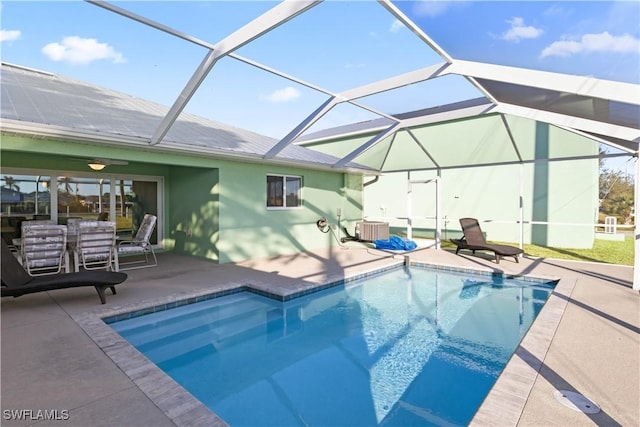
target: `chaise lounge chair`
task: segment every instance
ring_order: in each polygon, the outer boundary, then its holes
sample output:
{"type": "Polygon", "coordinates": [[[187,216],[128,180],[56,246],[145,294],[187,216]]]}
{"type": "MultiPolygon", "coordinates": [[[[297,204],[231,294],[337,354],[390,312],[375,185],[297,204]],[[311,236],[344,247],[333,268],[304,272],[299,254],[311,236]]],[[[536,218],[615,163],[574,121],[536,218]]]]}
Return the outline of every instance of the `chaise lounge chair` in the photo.
{"type": "Polygon", "coordinates": [[[517,247],[507,245],[491,244],[486,242],[484,235],[476,218],[462,218],[459,220],[464,236],[460,239],[451,239],[449,240],[457,246],[456,253],[457,255],[461,249],[466,249],[471,250],[474,255],[476,251],[489,251],[494,252],[496,263],[499,264],[501,256],[513,256],[516,262],[519,262],[518,255],[523,253],[523,250],[517,247]]]}
{"type": "Polygon", "coordinates": [[[102,304],[105,304],[105,289],[110,288],[113,294],[116,294],[115,285],[119,284],[127,279],[126,273],[107,271],[85,271],[33,277],[28,274],[11,251],[5,241],[1,241],[1,282],[2,286],[0,289],[2,297],[8,296],[17,297],[27,294],[75,287],[94,286],[98,294],[102,304]]]}

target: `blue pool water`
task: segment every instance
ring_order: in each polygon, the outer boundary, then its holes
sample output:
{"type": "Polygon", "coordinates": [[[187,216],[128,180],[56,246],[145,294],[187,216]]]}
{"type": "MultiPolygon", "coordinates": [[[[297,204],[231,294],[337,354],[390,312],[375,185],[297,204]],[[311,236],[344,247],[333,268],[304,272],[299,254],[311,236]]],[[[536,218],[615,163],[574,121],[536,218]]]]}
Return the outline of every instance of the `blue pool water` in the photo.
{"type": "Polygon", "coordinates": [[[554,284],[405,267],[283,302],[248,292],[242,292],[109,324],[158,366],[232,426],[355,426],[464,425],[468,424],[553,289],[554,284]]]}

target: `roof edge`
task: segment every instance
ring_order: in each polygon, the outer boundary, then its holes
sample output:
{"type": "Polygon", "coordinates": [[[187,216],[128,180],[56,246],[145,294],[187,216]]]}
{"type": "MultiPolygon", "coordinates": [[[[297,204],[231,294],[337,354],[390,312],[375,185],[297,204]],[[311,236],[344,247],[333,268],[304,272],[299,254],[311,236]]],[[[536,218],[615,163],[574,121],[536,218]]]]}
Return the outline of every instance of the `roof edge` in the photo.
{"type": "Polygon", "coordinates": [[[352,173],[364,175],[379,174],[377,170],[365,167],[347,166],[337,168],[330,164],[325,165],[302,160],[291,160],[279,158],[265,159],[260,154],[236,153],[209,147],[186,146],[169,142],[164,142],[151,146],[148,138],[126,136],[79,130],[44,124],[26,123],[4,118],[0,124],[0,132],[4,134],[39,139],[64,140],[91,145],[104,144],[132,149],[143,149],[166,153],[205,156],[209,158],[265,164],[269,164],[315,170],[329,171],[336,173],[352,173]]]}

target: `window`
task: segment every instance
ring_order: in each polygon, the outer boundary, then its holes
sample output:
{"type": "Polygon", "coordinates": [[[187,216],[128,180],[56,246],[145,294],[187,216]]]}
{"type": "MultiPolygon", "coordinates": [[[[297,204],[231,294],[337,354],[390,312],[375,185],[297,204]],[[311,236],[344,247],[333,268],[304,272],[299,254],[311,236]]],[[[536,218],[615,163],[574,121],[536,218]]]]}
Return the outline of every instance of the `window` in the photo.
{"type": "MultiPolygon", "coordinates": [[[[43,171],[13,168],[3,168],[0,178],[0,218],[3,230],[2,237],[5,241],[10,242],[19,228],[17,224],[24,220],[52,220],[62,225],[66,225],[69,218],[96,219],[103,216],[116,222],[118,237],[126,238],[136,233],[144,213],[151,213],[158,216],[158,223],[161,224],[161,217],[162,178],[149,176],[131,176],[124,178],[103,174],[97,178],[96,174],[64,171],[43,171]]],[[[162,244],[162,226],[157,226],[152,237],[152,244],[162,244]]]]}
{"type": "Polygon", "coordinates": [[[0,203],[0,213],[3,218],[12,216],[25,217],[40,219],[50,219],[51,211],[50,184],[52,177],[48,176],[8,174],[2,176],[0,203]]]}
{"type": "Polygon", "coordinates": [[[302,177],[294,176],[271,175],[267,175],[267,208],[288,208],[301,207],[301,197],[302,177]]]}

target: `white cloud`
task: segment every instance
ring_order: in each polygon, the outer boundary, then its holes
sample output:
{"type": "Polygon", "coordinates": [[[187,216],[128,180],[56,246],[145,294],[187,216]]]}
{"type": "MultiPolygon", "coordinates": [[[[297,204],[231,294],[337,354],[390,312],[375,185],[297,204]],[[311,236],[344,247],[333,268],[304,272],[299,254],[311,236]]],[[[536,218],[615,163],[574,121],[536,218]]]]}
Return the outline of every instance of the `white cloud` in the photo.
{"type": "Polygon", "coordinates": [[[420,1],[416,2],[413,9],[413,13],[418,16],[423,16],[432,17],[439,16],[444,14],[452,7],[457,3],[461,3],[462,2],[448,1],[430,1],[420,1]]]}
{"type": "Polygon", "coordinates": [[[21,36],[21,31],[17,30],[0,30],[0,42],[9,41],[13,41],[18,40],[21,36]]]}
{"type": "Polygon", "coordinates": [[[300,92],[295,88],[291,87],[287,87],[282,89],[278,89],[265,97],[264,98],[269,101],[275,103],[287,102],[296,99],[300,97],[300,92]]]}
{"type": "Polygon", "coordinates": [[[400,20],[396,19],[392,22],[392,23],[389,30],[390,32],[395,33],[403,29],[403,28],[407,28],[405,26],[400,20]]]}
{"type": "Polygon", "coordinates": [[[88,64],[96,60],[108,59],[116,63],[121,63],[126,61],[121,53],[116,52],[114,48],[105,43],[101,43],[92,38],[83,38],[76,36],[64,37],[61,43],[54,42],[46,45],[41,49],[42,53],[54,61],[64,61],[73,64],[88,64]]]}
{"type": "Polygon", "coordinates": [[[599,34],[585,34],[578,40],[563,40],[554,42],[543,50],[540,56],[543,58],[550,56],[554,56],[567,57],[577,53],[605,52],[622,53],[640,53],[640,40],[628,34],[620,36],[613,36],[608,32],[604,32],[599,34]]]}
{"type": "Polygon", "coordinates": [[[570,9],[566,9],[568,8],[562,7],[565,5],[553,4],[551,6],[546,9],[543,13],[544,16],[551,17],[565,17],[569,16],[574,12],[570,9]]]}
{"type": "Polygon", "coordinates": [[[506,21],[511,25],[511,28],[502,34],[500,38],[505,40],[518,42],[522,39],[534,39],[542,35],[544,31],[541,29],[536,28],[532,26],[525,26],[523,18],[519,17],[515,17],[510,20],[506,21]]]}

